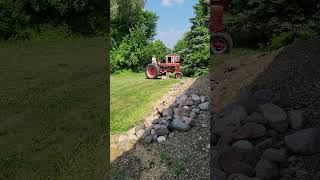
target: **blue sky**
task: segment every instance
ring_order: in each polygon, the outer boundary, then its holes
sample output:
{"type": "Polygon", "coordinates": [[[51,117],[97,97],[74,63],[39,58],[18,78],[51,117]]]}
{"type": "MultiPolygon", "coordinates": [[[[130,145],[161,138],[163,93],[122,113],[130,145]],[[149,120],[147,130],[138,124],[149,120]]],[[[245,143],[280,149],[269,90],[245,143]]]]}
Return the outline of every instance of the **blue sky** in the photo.
{"type": "Polygon", "coordinates": [[[146,7],[145,5],[145,10],[151,11],[157,14],[159,17],[157,24],[157,35],[155,36],[155,40],[159,39],[159,40],[163,41],[166,46],[170,48],[173,48],[177,41],[182,38],[184,33],[190,29],[191,25],[189,19],[194,17],[193,9],[193,5],[195,5],[198,0],[147,0],[146,7]]]}

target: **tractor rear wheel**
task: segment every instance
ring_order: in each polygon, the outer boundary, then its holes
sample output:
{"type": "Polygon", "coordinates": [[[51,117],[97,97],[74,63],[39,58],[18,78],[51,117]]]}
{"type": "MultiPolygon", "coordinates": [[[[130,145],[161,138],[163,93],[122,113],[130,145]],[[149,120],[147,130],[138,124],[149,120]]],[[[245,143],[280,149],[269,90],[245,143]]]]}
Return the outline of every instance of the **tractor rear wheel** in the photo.
{"type": "Polygon", "coordinates": [[[175,78],[178,79],[182,79],[183,75],[182,72],[178,72],[176,73],[175,74],[175,78]]]}
{"type": "Polygon", "coordinates": [[[156,79],[158,77],[159,73],[158,66],[155,64],[150,64],[146,67],[145,74],[148,79],[156,79]]]}
{"type": "Polygon", "coordinates": [[[211,46],[211,52],[214,54],[225,54],[229,53],[233,46],[233,42],[231,36],[229,34],[225,33],[213,33],[211,36],[211,41],[212,39],[211,46]]]}

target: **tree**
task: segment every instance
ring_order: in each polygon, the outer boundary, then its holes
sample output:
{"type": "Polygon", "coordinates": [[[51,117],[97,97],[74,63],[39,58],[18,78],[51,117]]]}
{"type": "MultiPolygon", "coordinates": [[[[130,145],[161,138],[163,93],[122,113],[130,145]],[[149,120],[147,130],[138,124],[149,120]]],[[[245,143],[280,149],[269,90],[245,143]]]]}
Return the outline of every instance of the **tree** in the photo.
{"type": "Polygon", "coordinates": [[[273,1],[267,0],[250,0],[246,1],[238,0],[233,0],[231,3],[230,14],[228,18],[226,18],[226,26],[233,36],[236,44],[238,44],[242,41],[252,41],[256,45],[259,43],[265,43],[271,40],[276,35],[286,32],[301,30],[307,26],[314,26],[310,29],[316,28],[311,22],[316,22],[317,17],[315,16],[320,9],[320,2],[313,0],[282,0],[278,1],[274,0],[273,1]],[[247,39],[240,39],[242,34],[246,34],[248,35],[247,39]]]}
{"type": "Polygon", "coordinates": [[[195,17],[190,19],[191,23],[192,23],[191,30],[185,34],[183,38],[178,42],[174,49],[178,53],[184,58],[182,69],[184,74],[189,76],[196,75],[200,75],[204,72],[208,70],[210,59],[210,53],[209,46],[210,42],[209,27],[210,2],[207,0],[199,0],[197,4],[194,7],[195,17]]]}

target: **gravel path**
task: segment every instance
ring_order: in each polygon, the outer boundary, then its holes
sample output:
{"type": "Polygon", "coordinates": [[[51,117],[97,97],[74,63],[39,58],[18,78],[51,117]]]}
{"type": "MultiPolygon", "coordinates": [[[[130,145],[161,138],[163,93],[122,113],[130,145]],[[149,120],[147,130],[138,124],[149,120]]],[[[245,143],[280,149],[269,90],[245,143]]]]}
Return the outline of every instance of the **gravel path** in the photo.
{"type": "MultiPolygon", "coordinates": [[[[169,139],[160,144],[161,143],[154,142],[150,144],[146,144],[141,141],[133,145],[132,149],[126,152],[116,159],[111,163],[112,169],[111,168],[112,179],[119,179],[123,180],[127,179],[144,180],[177,179],[188,179],[192,180],[197,179],[209,179],[209,126],[208,122],[210,113],[208,111],[204,111],[197,119],[198,124],[186,132],[178,132],[170,133],[169,139]]],[[[209,77],[207,76],[197,78],[190,87],[184,91],[184,94],[189,95],[194,94],[208,96],[210,92],[209,82],[209,77]]],[[[168,94],[164,96],[165,98],[168,94]]]]}

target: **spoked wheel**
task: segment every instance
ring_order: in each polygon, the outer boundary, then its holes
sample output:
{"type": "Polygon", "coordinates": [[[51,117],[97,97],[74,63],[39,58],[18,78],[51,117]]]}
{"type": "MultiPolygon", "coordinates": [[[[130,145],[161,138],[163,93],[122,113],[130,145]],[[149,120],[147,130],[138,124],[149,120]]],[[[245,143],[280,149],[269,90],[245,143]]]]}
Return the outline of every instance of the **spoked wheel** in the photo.
{"type": "Polygon", "coordinates": [[[211,41],[212,39],[211,46],[211,50],[213,54],[224,54],[229,53],[233,45],[232,39],[231,36],[225,33],[213,33],[211,36],[211,41]]]}
{"type": "Polygon", "coordinates": [[[183,76],[181,72],[177,72],[176,74],[175,72],[175,78],[178,79],[182,79],[183,76]]]}
{"type": "Polygon", "coordinates": [[[146,68],[145,75],[146,73],[147,78],[152,79],[156,79],[158,76],[158,69],[157,65],[153,64],[149,64],[146,68]]]}

